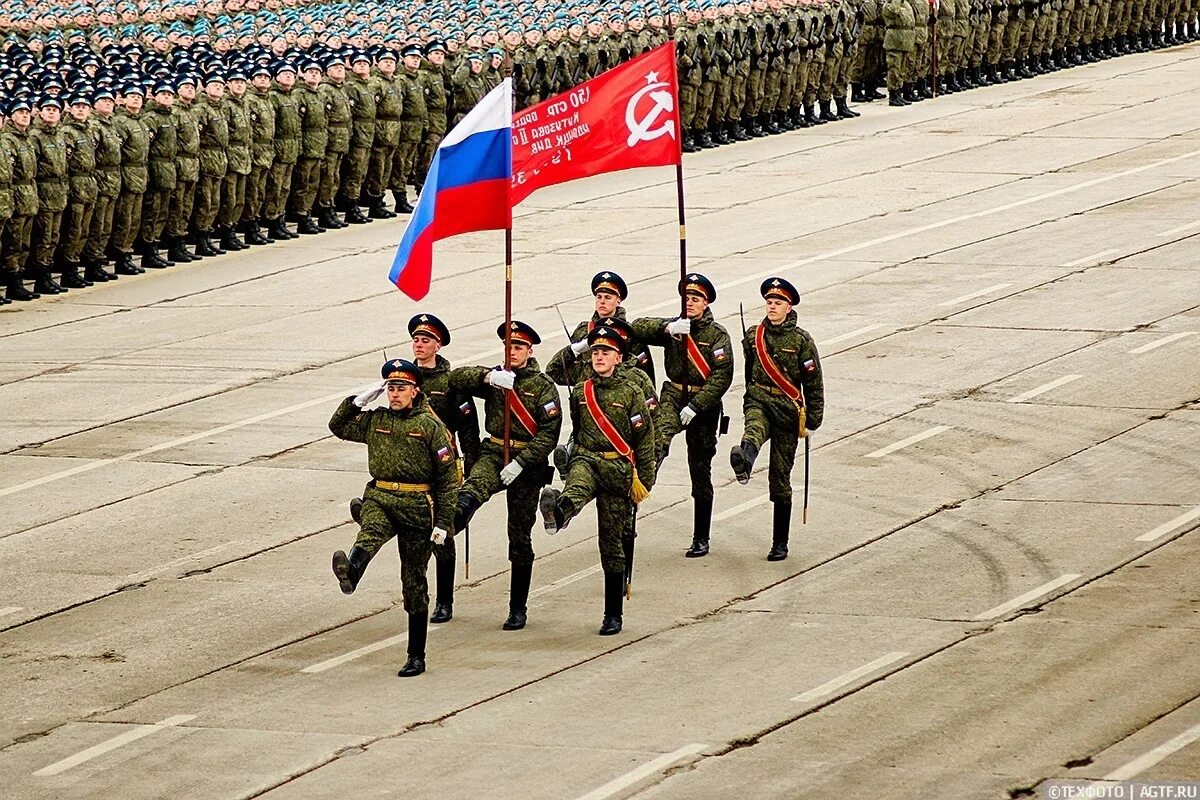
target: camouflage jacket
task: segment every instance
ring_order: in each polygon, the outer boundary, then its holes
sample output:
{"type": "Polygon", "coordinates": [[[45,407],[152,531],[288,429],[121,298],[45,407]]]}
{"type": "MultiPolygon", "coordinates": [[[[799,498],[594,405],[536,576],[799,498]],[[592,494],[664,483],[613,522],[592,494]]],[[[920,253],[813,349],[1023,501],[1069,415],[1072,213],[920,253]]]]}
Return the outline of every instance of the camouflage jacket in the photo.
{"type": "Polygon", "coordinates": [[[378,73],[371,82],[374,90],[375,111],[374,142],[376,146],[395,147],[400,142],[400,121],[405,105],[405,91],[404,86],[395,75],[389,77],[378,73]]]}
{"type": "Polygon", "coordinates": [[[228,155],[228,172],[238,175],[248,175],[251,168],[250,146],[253,134],[249,117],[249,110],[246,94],[238,97],[231,93],[226,99],[222,107],[225,114],[229,140],[228,155]]]}
{"type": "Polygon", "coordinates": [[[177,143],[176,131],[170,108],[160,106],[149,102],[141,118],[148,128],[150,139],[148,154],[149,160],[149,189],[159,191],[169,191],[175,188],[177,177],[176,169],[177,143]]]}
{"type": "Polygon", "coordinates": [[[692,321],[692,338],[712,371],[706,381],[688,358],[685,337],[674,337],[666,333],[665,326],[671,318],[645,318],[636,320],[632,325],[639,341],[664,348],[666,374],[670,382],[702,387],[697,393],[689,398],[689,403],[698,411],[706,411],[717,408],[732,382],[734,357],[728,333],[713,317],[711,309],[707,309],[700,318],[692,321]]]}
{"type": "Polygon", "coordinates": [[[37,145],[34,139],[32,128],[28,128],[23,132],[18,130],[15,125],[9,124],[0,135],[7,138],[12,167],[13,215],[27,217],[36,216],[40,205],[36,182],[38,155],[37,145]]]}
{"type": "Polygon", "coordinates": [[[277,89],[270,92],[269,97],[274,114],[274,161],[283,164],[295,164],[300,154],[302,125],[299,110],[294,91],[285,91],[277,89]]]}
{"type": "Polygon", "coordinates": [[[275,115],[269,92],[254,89],[246,93],[249,116],[253,137],[251,148],[252,167],[259,169],[269,169],[274,161],[275,115]]]}
{"type": "Polygon", "coordinates": [[[141,114],[133,115],[123,109],[116,117],[114,126],[121,140],[122,191],[141,195],[146,189],[148,180],[148,166],[150,137],[148,128],[142,118],[141,114]]]}
{"type": "Polygon", "coordinates": [[[228,152],[230,141],[230,133],[224,109],[225,100],[214,102],[205,98],[197,103],[197,114],[200,133],[200,169],[203,176],[223,178],[228,170],[228,152]]]}
{"type": "Polygon", "coordinates": [[[43,124],[34,125],[33,139],[37,150],[37,189],[39,201],[39,211],[59,212],[65,209],[68,201],[67,166],[67,144],[61,126],[57,124],[52,128],[43,124]]]}
{"type": "Polygon", "coordinates": [[[423,396],[419,395],[411,408],[395,412],[389,408],[359,409],[349,396],[338,407],[329,422],[329,430],[340,439],[367,444],[368,468],[373,480],[430,485],[430,494],[414,493],[402,495],[401,516],[414,527],[428,530],[435,526],[452,529],[459,484],[458,467],[449,431],[430,410],[423,396]]]}
{"type": "Polygon", "coordinates": [[[326,153],[344,154],[349,151],[353,116],[345,83],[339,84],[330,81],[321,83],[318,93],[324,98],[327,127],[326,153]]]}
{"type": "Polygon", "coordinates": [[[655,440],[653,420],[645,404],[645,397],[639,385],[625,374],[618,372],[607,378],[598,376],[589,368],[587,377],[576,385],[571,394],[570,409],[576,446],[596,453],[613,452],[614,446],[601,430],[596,420],[589,411],[585,398],[585,383],[591,379],[600,409],[625,442],[632,449],[639,478],[647,490],[654,485],[656,466],[655,440]]]}
{"type": "Polygon", "coordinates": [[[369,148],[374,140],[376,115],[375,94],[371,81],[352,74],[346,79],[345,88],[352,116],[351,131],[351,146],[358,148],[369,148]]]}
{"type": "MultiPolygon", "coordinates": [[[[570,387],[583,380],[590,371],[590,361],[586,358],[577,357],[568,346],[563,348],[551,359],[545,371],[557,385],[570,387]]],[[[654,377],[654,365],[648,346],[636,340],[631,347],[631,352],[621,361],[622,365],[634,365],[644,371],[653,386],[654,377]]],[[[571,342],[584,340],[600,317],[595,311],[590,321],[585,321],[578,324],[571,335],[571,342]]],[[[614,316],[621,320],[626,320],[626,310],[620,305],[614,316]]]]}
{"type": "Polygon", "coordinates": [[[195,103],[177,102],[172,111],[176,129],[176,148],[177,181],[185,183],[194,183],[199,179],[200,161],[200,133],[196,107],[195,103]]]}
{"type": "Polygon", "coordinates": [[[96,163],[95,143],[91,127],[85,122],[72,119],[60,124],[66,143],[68,174],[68,184],[71,202],[80,203],[94,203],[97,197],[97,184],[95,175],[96,163]]]}
{"type": "Polygon", "coordinates": [[[318,90],[305,85],[298,85],[292,92],[297,104],[301,122],[301,156],[307,159],[324,159],[328,141],[328,120],[326,110],[326,100],[318,90]]]}
{"type": "Polygon", "coordinates": [[[12,183],[13,171],[13,164],[15,156],[8,138],[3,131],[0,131],[0,222],[10,219],[14,210],[14,199],[12,183]]]}
{"type": "Polygon", "coordinates": [[[792,384],[802,389],[806,411],[806,426],[810,431],[819,428],[823,420],[823,378],[817,349],[811,335],[796,326],[797,316],[793,310],[782,323],[775,325],[766,320],[749,328],[743,340],[745,363],[745,382],[747,395],[765,401],[778,396],[764,390],[775,386],[758,358],[755,342],[758,325],[765,325],[765,344],[771,358],[792,384]]]}
{"type": "MultiPolygon", "coordinates": [[[[531,435],[513,415],[509,440],[527,445],[514,451],[514,458],[525,468],[545,463],[558,442],[561,429],[561,408],[557,390],[553,382],[540,369],[536,359],[531,357],[524,368],[516,371],[515,395],[529,412],[538,428],[537,435],[531,435]]],[[[499,440],[504,438],[504,391],[484,382],[491,368],[478,366],[452,369],[449,388],[482,398],[485,402],[485,428],[487,433],[499,440]]]]}
{"type": "Polygon", "coordinates": [[[122,144],[120,136],[116,129],[114,116],[105,117],[94,113],[89,119],[89,126],[93,135],[96,166],[95,175],[99,197],[115,197],[119,195],[121,187],[121,150],[122,144]]]}
{"type": "Polygon", "coordinates": [[[480,431],[477,411],[473,397],[469,393],[452,389],[450,385],[451,366],[448,360],[439,355],[436,359],[435,366],[431,368],[421,367],[423,378],[422,393],[427,397],[430,408],[447,427],[452,435],[457,435],[460,452],[464,460],[464,470],[468,473],[478,457],[480,448],[480,431]]]}

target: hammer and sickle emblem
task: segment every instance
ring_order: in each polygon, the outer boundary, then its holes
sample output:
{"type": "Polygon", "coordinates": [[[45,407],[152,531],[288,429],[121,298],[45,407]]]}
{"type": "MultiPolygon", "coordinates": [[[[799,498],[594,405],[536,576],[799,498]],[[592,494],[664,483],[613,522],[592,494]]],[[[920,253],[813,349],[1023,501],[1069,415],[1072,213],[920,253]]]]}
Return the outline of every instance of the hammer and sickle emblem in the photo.
{"type": "Polygon", "coordinates": [[[627,104],[625,116],[625,121],[630,134],[627,140],[627,146],[632,147],[641,141],[651,141],[666,135],[675,138],[675,125],[673,120],[668,119],[659,124],[659,117],[664,113],[674,112],[674,99],[671,92],[663,89],[670,84],[656,80],[658,75],[652,72],[647,75],[648,84],[633,95],[627,104]],[[637,117],[639,103],[647,94],[652,101],[652,105],[644,116],[637,117]]]}

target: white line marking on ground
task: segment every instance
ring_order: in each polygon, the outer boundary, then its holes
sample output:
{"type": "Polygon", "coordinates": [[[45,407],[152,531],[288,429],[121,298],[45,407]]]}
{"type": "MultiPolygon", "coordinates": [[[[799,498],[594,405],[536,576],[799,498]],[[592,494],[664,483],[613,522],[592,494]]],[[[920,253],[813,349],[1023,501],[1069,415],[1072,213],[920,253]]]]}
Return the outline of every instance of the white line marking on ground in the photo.
{"type": "Polygon", "coordinates": [[[1144,542],[1152,542],[1174,531],[1188,523],[1200,518],[1200,507],[1197,507],[1167,522],[1152,530],[1137,537],[1135,541],[1144,542]]]}
{"type": "MultiPolygon", "coordinates": [[[[964,222],[989,216],[1080,191],[1118,179],[1138,174],[1200,155],[1200,150],[1193,150],[1180,155],[1160,160],[983,210],[940,220],[805,258],[721,284],[718,288],[724,290],[810,264],[835,258],[930,231],[958,225],[964,222]]],[[[343,398],[352,392],[338,392],[191,435],[136,452],[93,462],[0,490],[1,497],[115,463],[131,460],[142,456],[230,431],[343,398]]],[[[645,312],[671,307],[679,307],[678,297],[643,307],[645,312]]],[[[557,338],[560,332],[552,332],[542,337],[544,341],[557,338]]],[[[462,358],[460,363],[471,364],[477,359],[462,358]]]]}
{"type": "MultiPolygon", "coordinates": [[[[931,231],[949,227],[960,226],[966,222],[1002,213],[1046,200],[1078,192],[1122,178],[1138,174],[1200,155],[1200,150],[1193,150],[1183,154],[1089,180],[990,208],[940,220],[805,258],[721,284],[717,289],[727,291],[739,285],[756,282],[766,277],[783,273],[810,264],[835,258],[931,231]]],[[[643,308],[648,311],[679,305],[680,301],[676,298],[643,308]]]]}
{"type": "Polygon", "coordinates": [[[597,564],[580,571],[564,577],[558,580],[530,592],[529,599],[533,599],[540,596],[576,582],[592,575],[599,573],[602,569],[602,565],[597,564]]]}
{"type": "MultiPolygon", "coordinates": [[[[406,632],[364,646],[335,657],[301,669],[301,673],[310,674],[316,674],[324,672],[349,662],[378,651],[402,643],[407,643],[408,633],[406,632]]],[[[438,627],[430,627],[427,632],[432,633],[441,629],[438,627]]]]}
{"type": "Polygon", "coordinates": [[[1019,403],[1023,402],[1078,379],[1083,375],[1071,374],[1060,378],[1010,398],[1005,402],[1014,403],[1019,403]]]}
{"type": "Polygon", "coordinates": [[[1022,607],[1031,601],[1051,592],[1081,577],[1079,574],[1065,574],[1009,601],[986,611],[974,618],[975,621],[984,621],[1000,617],[1012,611],[1022,607]]]}
{"type": "Polygon", "coordinates": [[[195,715],[176,715],[150,725],[143,725],[114,737],[104,742],[34,772],[34,776],[51,776],[59,774],[120,747],[165,729],[179,725],[195,719],[195,715]]]}
{"type": "Polygon", "coordinates": [[[1158,340],[1149,343],[1128,351],[1131,354],[1140,354],[1145,353],[1179,340],[1196,334],[1196,331],[1185,331],[1179,333],[1173,334],[1158,340]]]}
{"type": "Polygon", "coordinates": [[[682,759],[702,752],[708,746],[702,743],[692,743],[670,753],[665,754],[578,798],[578,800],[604,800],[645,779],[682,759]]]}
{"type": "Polygon", "coordinates": [[[1192,727],[1175,737],[1105,776],[1103,780],[1114,781],[1128,780],[1154,766],[1166,758],[1200,739],[1200,724],[1192,727]]]}
{"type": "Polygon", "coordinates": [[[822,685],[791,698],[791,702],[810,702],[825,697],[850,684],[895,662],[908,656],[908,652],[897,652],[889,653],[869,663],[841,675],[822,685]]]}
{"type": "Polygon", "coordinates": [[[902,449],[937,435],[951,429],[950,426],[939,425],[922,432],[901,440],[885,447],[870,453],[865,456],[867,458],[881,458],[902,449]]]}
{"type": "Polygon", "coordinates": [[[1109,249],[1101,250],[1061,265],[1063,267],[1074,267],[1092,263],[1098,263],[1099,259],[1109,254],[1116,252],[1116,249],[1111,248],[1109,249]]]}
{"type": "Polygon", "coordinates": [[[18,612],[24,609],[23,607],[13,606],[6,607],[0,608],[0,616],[4,616],[18,612]]]}
{"type": "Polygon", "coordinates": [[[212,555],[241,543],[241,540],[235,540],[191,554],[153,568],[129,575],[125,579],[125,583],[139,583],[155,575],[190,562],[200,560],[207,556],[212,555]]]}
{"type": "Polygon", "coordinates": [[[989,287],[939,303],[942,307],[957,305],[967,301],[981,297],[1001,290],[1014,285],[1010,283],[1001,283],[993,286],[989,287]]]}
{"type": "Polygon", "coordinates": [[[826,346],[836,344],[876,330],[884,327],[884,324],[872,324],[829,339],[822,342],[822,346],[826,346]]]}
{"type": "Polygon", "coordinates": [[[1159,238],[1167,238],[1179,233],[1185,232],[1193,228],[1200,227],[1200,220],[1196,220],[1170,229],[1157,234],[1159,238]]]}
{"type": "Polygon", "coordinates": [[[717,514],[713,517],[713,521],[720,522],[737,516],[752,508],[769,501],[769,494],[764,494],[753,499],[739,504],[723,511],[717,514]]]}

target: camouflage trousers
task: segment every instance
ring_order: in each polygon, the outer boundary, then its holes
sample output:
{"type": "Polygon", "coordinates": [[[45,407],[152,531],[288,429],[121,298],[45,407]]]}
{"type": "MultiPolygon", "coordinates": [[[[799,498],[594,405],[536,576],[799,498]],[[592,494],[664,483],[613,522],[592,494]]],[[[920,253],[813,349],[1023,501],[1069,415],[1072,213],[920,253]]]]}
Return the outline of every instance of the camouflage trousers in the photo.
{"type": "Polygon", "coordinates": [[[912,56],[911,52],[895,50],[887,50],[885,54],[886,66],[886,83],[889,93],[894,94],[899,92],[908,79],[911,68],[909,62],[912,56]]]}
{"type": "Polygon", "coordinates": [[[321,168],[323,163],[323,158],[313,158],[301,156],[296,163],[292,175],[292,179],[289,209],[296,214],[305,215],[309,214],[315,201],[319,186],[321,168]]]}
{"type": "Polygon", "coordinates": [[[368,551],[372,557],[392,538],[396,537],[400,559],[404,610],[410,614],[426,614],[429,603],[427,569],[433,547],[430,537],[432,533],[432,518],[415,518],[403,496],[369,486],[364,490],[360,529],[354,545],[368,551]]]}
{"type": "Polygon", "coordinates": [[[598,545],[602,567],[605,572],[623,572],[625,567],[625,554],[622,535],[632,529],[634,509],[630,495],[633,469],[626,459],[605,459],[600,455],[576,446],[570,461],[562,495],[570,501],[576,512],[581,511],[592,499],[596,499],[598,519],[598,545]]]}
{"type": "Polygon", "coordinates": [[[53,266],[55,249],[59,241],[63,212],[59,211],[40,210],[34,218],[32,254],[33,261],[39,269],[48,270],[53,266]]]}
{"type": "Polygon", "coordinates": [[[747,82],[745,117],[756,117],[761,111],[764,98],[765,69],[752,66],[747,82]]]}
{"type": "Polygon", "coordinates": [[[687,131],[694,131],[694,121],[696,112],[698,97],[698,87],[690,84],[682,84],[680,87],[680,101],[681,123],[682,127],[687,131]]]}
{"type": "Polygon", "coordinates": [[[487,439],[481,446],[481,452],[460,492],[470,495],[482,504],[501,491],[506,493],[507,510],[508,556],[512,564],[531,564],[534,559],[531,534],[536,518],[540,489],[545,483],[546,463],[527,466],[513,483],[506,487],[502,485],[499,474],[504,465],[502,447],[487,439]]]}
{"type": "Polygon", "coordinates": [[[92,212],[84,254],[89,260],[98,260],[104,257],[108,248],[113,229],[114,212],[117,197],[100,195],[97,199],[92,212]]]}
{"type": "Polygon", "coordinates": [[[267,182],[264,202],[265,216],[270,219],[280,218],[285,213],[289,190],[292,182],[293,163],[285,163],[276,161],[272,166],[267,182]]]}
{"type": "Polygon", "coordinates": [[[365,194],[371,198],[381,198],[390,185],[396,147],[385,145],[376,145],[371,148],[370,158],[365,180],[365,194]]]}
{"type": "MultiPolygon", "coordinates": [[[[721,418],[721,406],[698,414],[686,428],[685,438],[691,483],[691,497],[711,500],[713,496],[712,471],[712,460],[716,454],[718,430],[721,418]]],[[[663,384],[660,394],[659,416],[655,419],[656,447],[660,461],[667,457],[672,439],[684,429],[679,416],[680,410],[686,405],[681,391],[672,383],[668,382],[663,384]]]]}
{"type": "Polygon", "coordinates": [[[760,448],[769,440],[771,444],[768,477],[769,497],[772,502],[788,502],[792,498],[791,475],[799,440],[798,428],[799,422],[796,408],[785,396],[773,395],[763,387],[754,386],[746,391],[743,402],[744,420],[743,440],[760,448]]]}
{"type": "Polygon", "coordinates": [[[247,221],[260,219],[264,213],[264,203],[267,191],[267,180],[270,175],[270,167],[252,166],[251,170],[247,177],[243,219],[247,221]]]}
{"type": "Polygon", "coordinates": [[[117,197],[114,213],[114,221],[112,239],[112,247],[122,253],[132,253],[134,243],[140,228],[142,203],[142,192],[122,191],[117,197]]]}
{"type": "Polygon", "coordinates": [[[182,239],[187,236],[192,217],[194,202],[196,181],[182,180],[176,182],[176,187],[171,197],[170,208],[167,215],[166,233],[173,237],[182,239]]]}
{"type": "Polygon", "coordinates": [[[428,124],[425,129],[421,139],[414,167],[415,186],[421,186],[432,162],[433,157],[446,132],[447,121],[444,112],[438,113],[431,113],[428,124]]]}
{"type": "Polygon", "coordinates": [[[221,183],[218,218],[219,224],[225,228],[232,229],[241,219],[244,211],[247,174],[229,171],[221,183]]]}
{"type": "Polygon", "coordinates": [[[150,186],[142,196],[142,207],[140,231],[140,237],[143,242],[155,242],[161,239],[164,230],[166,226],[171,197],[174,187],[156,186],[150,186]]]}
{"type": "MultiPolygon", "coordinates": [[[[418,135],[414,136],[414,128],[410,127],[404,130],[399,144],[393,153],[393,160],[388,189],[399,191],[416,180],[423,180],[424,174],[414,177],[421,141],[419,133],[420,128],[415,129],[418,135]]],[[[408,126],[410,124],[406,122],[401,124],[408,126]]]]}
{"type": "Polygon", "coordinates": [[[77,202],[72,199],[64,213],[59,249],[59,255],[62,260],[72,263],[79,262],[86,245],[95,206],[95,202],[77,202]]]}
{"type": "Polygon", "coordinates": [[[342,197],[349,203],[357,203],[362,193],[363,183],[366,176],[371,159],[371,147],[352,147],[342,160],[340,188],[342,197]]]}
{"type": "Polygon", "coordinates": [[[334,207],[339,186],[342,162],[345,154],[338,152],[327,152],[321,165],[319,187],[316,200],[317,206],[323,209],[334,207]]]}
{"type": "Polygon", "coordinates": [[[22,270],[28,257],[30,250],[33,222],[34,216],[15,216],[10,218],[4,228],[0,243],[2,247],[4,273],[19,274],[22,270]]]}
{"type": "Polygon", "coordinates": [[[220,208],[221,186],[225,176],[201,174],[196,187],[195,211],[193,217],[194,227],[198,232],[207,233],[212,231],[220,208]]]}

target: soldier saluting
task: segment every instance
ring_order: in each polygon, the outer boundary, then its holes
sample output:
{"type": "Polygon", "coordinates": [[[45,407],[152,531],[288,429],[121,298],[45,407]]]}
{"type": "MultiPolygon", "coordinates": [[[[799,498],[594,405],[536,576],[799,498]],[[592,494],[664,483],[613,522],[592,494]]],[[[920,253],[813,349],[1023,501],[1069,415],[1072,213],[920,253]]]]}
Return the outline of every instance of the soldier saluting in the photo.
{"type": "Polygon", "coordinates": [[[761,323],[750,327],[742,340],[745,359],[744,430],[742,442],[732,449],[730,460],[737,479],[743,484],[749,483],[752,468],[760,447],[770,439],[769,496],[774,506],[773,541],[767,560],[778,561],[787,558],[792,504],[791,473],[799,440],[822,425],[824,407],[822,374],[816,345],[808,332],[797,327],[793,307],[799,300],[799,294],[790,282],[775,276],[763,282],[759,290],[766,302],[766,316],[761,323]]]}
{"type": "MultiPolygon", "coordinates": [[[[511,564],[509,615],[503,625],[504,630],[518,630],[526,625],[527,603],[534,557],[531,534],[536,517],[540,488],[550,481],[548,459],[558,440],[561,428],[561,412],[557,390],[551,380],[541,371],[532,349],[541,342],[539,335],[527,324],[513,320],[508,333],[512,341],[508,356],[509,368],[461,367],[451,371],[450,386],[451,390],[468,392],[485,400],[485,425],[489,438],[482,442],[479,455],[459,495],[454,529],[464,529],[480,506],[498,492],[505,491],[507,497],[509,556],[511,564]],[[505,392],[509,393],[511,416],[507,442],[509,460],[505,462],[505,392]]],[[[502,342],[507,337],[503,322],[496,331],[502,342]]]]}
{"type": "Polygon", "coordinates": [[[686,316],[677,319],[657,318],[638,319],[633,324],[635,336],[640,342],[664,347],[667,380],[662,387],[656,433],[660,463],[668,455],[671,439],[685,428],[694,510],[693,542],[685,554],[688,558],[708,555],[713,497],[711,462],[716,453],[717,438],[722,418],[721,399],[732,383],[734,358],[728,333],[714,318],[709,306],[717,297],[715,286],[703,275],[691,272],[680,282],[679,291],[686,303],[686,316]]]}
{"type": "Polygon", "coordinates": [[[420,389],[423,379],[420,369],[410,361],[396,359],[383,364],[381,386],[342,401],[328,424],[332,434],[343,440],[366,443],[371,481],[364,491],[360,530],[349,555],[338,549],[333,555],[332,567],[344,593],[353,593],[369,561],[390,538],[396,537],[400,556],[404,607],[409,616],[408,660],[397,675],[407,677],[424,673],[429,601],[426,572],[433,544],[442,544],[453,535],[453,518],[459,479],[453,443],[446,427],[431,413],[420,389]],[[362,410],[386,391],[388,408],[362,410]]]}
{"type": "Polygon", "coordinates": [[[591,374],[577,385],[571,395],[570,408],[576,439],[563,491],[547,487],[541,495],[540,505],[547,531],[553,533],[562,528],[594,497],[598,511],[598,541],[604,576],[605,606],[600,635],[612,635],[621,631],[626,557],[623,535],[631,528],[636,507],[649,493],[655,478],[655,439],[652,418],[645,406],[646,397],[640,384],[628,376],[632,370],[618,371],[618,367],[630,346],[633,330],[626,322],[609,319],[588,333],[587,341],[590,348],[591,374]]]}

